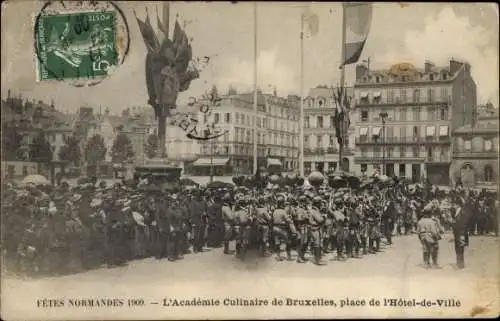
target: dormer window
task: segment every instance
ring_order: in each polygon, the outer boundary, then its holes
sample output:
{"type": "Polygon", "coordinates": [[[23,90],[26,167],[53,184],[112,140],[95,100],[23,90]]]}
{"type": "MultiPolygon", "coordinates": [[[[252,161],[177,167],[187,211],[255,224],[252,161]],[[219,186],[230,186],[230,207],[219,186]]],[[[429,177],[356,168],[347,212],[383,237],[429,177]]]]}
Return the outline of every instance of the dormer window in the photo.
{"type": "Polygon", "coordinates": [[[431,74],[430,73],[429,78],[432,82],[434,80],[434,76],[435,75],[431,74]]]}
{"type": "Polygon", "coordinates": [[[376,79],[376,83],[379,83],[380,81],[380,76],[376,76],[375,79],[376,79]]]}
{"type": "Polygon", "coordinates": [[[442,74],[442,79],[445,80],[447,80],[447,74],[445,73],[442,74]]]}

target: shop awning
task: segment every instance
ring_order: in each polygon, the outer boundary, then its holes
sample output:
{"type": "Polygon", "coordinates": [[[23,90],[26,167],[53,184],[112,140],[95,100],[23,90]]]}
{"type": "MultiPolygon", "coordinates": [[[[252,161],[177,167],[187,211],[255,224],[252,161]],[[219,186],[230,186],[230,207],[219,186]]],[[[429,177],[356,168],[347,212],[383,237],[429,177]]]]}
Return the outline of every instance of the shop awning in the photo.
{"type": "Polygon", "coordinates": [[[214,159],[208,158],[200,158],[193,163],[194,166],[223,166],[228,164],[229,158],[212,158],[214,159]]]}
{"type": "Polygon", "coordinates": [[[374,127],[372,132],[372,136],[380,136],[381,128],[382,127],[374,127]]]}
{"type": "Polygon", "coordinates": [[[367,98],[368,96],[368,92],[361,92],[360,94],[361,98],[367,98]]]}
{"type": "Polygon", "coordinates": [[[282,166],[282,164],[279,159],[272,158],[268,158],[267,161],[267,165],[270,166],[282,166]]]}
{"type": "Polygon", "coordinates": [[[428,126],[426,129],[426,136],[435,136],[435,127],[433,126],[428,126]]]}
{"type": "Polygon", "coordinates": [[[442,125],[444,126],[440,126],[439,135],[442,136],[448,136],[448,126],[446,125],[442,125]]]}
{"type": "Polygon", "coordinates": [[[361,127],[360,130],[360,136],[366,136],[368,132],[368,128],[364,127],[361,127]]]}
{"type": "Polygon", "coordinates": [[[374,92],[373,97],[375,98],[379,98],[381,96],[381,92],[374,92]]]}

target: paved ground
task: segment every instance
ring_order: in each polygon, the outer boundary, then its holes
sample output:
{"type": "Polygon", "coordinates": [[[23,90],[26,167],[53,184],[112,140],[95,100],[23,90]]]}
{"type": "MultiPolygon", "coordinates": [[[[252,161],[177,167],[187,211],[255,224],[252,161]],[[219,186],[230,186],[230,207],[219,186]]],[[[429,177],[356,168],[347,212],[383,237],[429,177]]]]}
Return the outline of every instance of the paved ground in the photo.
{"type": "Polygon", "coordinates": [[[322,317],[349,316],[433,316],[438,317],[481,314],[496,315],[499,310],[499,238],[487,236],[471,238],[471,244],[466,253],[467,269],[455,270],[452,237],[446,234],[440,245],[440,262],[442,270],[424,269],[421,265],[420,247],[416,236],[396,237],[395,244],[384,249],[381,253],[343,262],[329,260],[328,265],[319,267],[310,263],[278,262],[272,258],[259,258],[253,255],[243,262],[231,256],[223,255],[220,248],[203,253],[187,255],[184,260],[174,263],[164,260],[148,259],[131,262],[128,266],[110,269],[104,268],[75,275],[34,280],[23,280],[15,278],[5,278],[2,285],[2,317],[10,319],[15,316],[25,319],[61,318],[65,319],[74,318],[86,319],[107,316],[117,319],[126,318],[232,318],[312,316],[322,317]],[[130,307],[126,304],[119,308],[67,308],[69,298],[136,298],[145,301],[145,307],[130,307]],[[384,298],[404,298],[422,300],[450,299],[447,307],[384,307],[384,298]],[[167,307],[162,305],[162,299],[220,298],[220,307],[167,307]],[[284,299],[284,306],[252,307],[222,305],[224,298],[257,298],[268,299],[271,306],[273,298],[284,299]],[[321,298],[335,300],[336,306],[286,306],[286,298],[303,299],[321,298]],[[45,298],[63,299],[67,306],[59,308],[37,308],[36,300],[45,298]],[[340,306],[342,299],[345,303],[353,299],[365,299],[365,307],[340,306]],[[380,300],[380,307],[367,306],[371,297],[380,300]],[[460,299],[460,307],[455,306],[460,299]]]}

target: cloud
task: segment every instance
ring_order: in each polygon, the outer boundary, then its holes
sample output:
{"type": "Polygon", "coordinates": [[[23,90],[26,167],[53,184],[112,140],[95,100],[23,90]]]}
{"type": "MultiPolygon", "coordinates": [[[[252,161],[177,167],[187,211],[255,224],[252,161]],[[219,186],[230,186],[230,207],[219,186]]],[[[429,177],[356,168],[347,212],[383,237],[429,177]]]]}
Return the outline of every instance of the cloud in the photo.
{"type": "MultiPolygon", "coordinates": [[[[276,86],[281,93],[287,93],[296,89],[296,78],[293,69],[287,65],[279,61],[277,47],[269,50],[261,50],[258,56],[258,77],[257,86],[264,91],[269,91],[270,86],[276,86]]],[[[229,60],[225,67],[218,71],[217,85],[222,91],[231,85],[238,89],[240,92],[252,90],[254,79],[254,65],[253,61],[243,60],[238,58],[234,58],[229,60]]]]}
{"type": "Polygon", "coordinates": [[[406,32],[403,45],[398,47],[389,46],[385,55],[382,55],[378,61],[386,66],[397,61],[407,61],[418,66],[423,64],[426,58],[438,65],[446,65],[452,57],[456,59],[470,62],[472,69],[472,75],[477,85],[478,91],[478,103],[483,103],[489,100],[498,106],[499,95],[498,90],[499,86],[498,77],[498,49],[496,44],[498,35],[494,29],[487,29],[478,25],[472,25],[468,17],[458,16],[452,8],[443,8],[435,17],[427,17],[424,31],[410,31],[406,32]]]}

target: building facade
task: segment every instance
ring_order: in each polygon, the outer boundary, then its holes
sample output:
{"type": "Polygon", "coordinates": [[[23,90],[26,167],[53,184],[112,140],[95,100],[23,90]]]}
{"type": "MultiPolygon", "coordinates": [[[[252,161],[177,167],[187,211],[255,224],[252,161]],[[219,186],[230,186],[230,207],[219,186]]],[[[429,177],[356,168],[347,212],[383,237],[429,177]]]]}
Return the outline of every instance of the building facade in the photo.
{"type": "Polygon", "coordinates": [[[258,167],[267,167],[273,165],[279,167],[284,171],[289,171],[298,168],[298,129],[300,98],[296,96],[279,97],[275,94],[265,94],[258,90],[257,99],[257,114],[255,118],[253,107],[253,93],[236,94],[223,96],[220,105],[216,107],[209,113],[198,113],[198,122],[204,126],[214,125],[228,132],[217,139],[205,141],[201,143],[200,157],[193,165],[198,168],[199,174],[209,175],[211,170],[215,170],[215,175],[230,174],[250,174],[253,170],[253,159],[254,127],[257,131],[256,135],[258,151],[258,167]]]}
{"type": "Polygon", "coordinates": [[[450,171],[450,176],[453,184],[462,183],[464,187],[477,188],[497,189],[498,172],[499,134],[499,121],[498,109],[490,107],[478,109],[477,119],[473,125],[462,126],[453,132],[453,154],[452,165],[450,171]]]}
{"type": "MultiPolygon", "coordinates": [[[[339,162],[339,147],[337,139],[335,135],[335,124],[334,117],[336,105],[334,101],[334,88],[323,86],[318,86],[315,88],[310,89],[308,96],[304,98],[304,174],[307,175],[313,171],[318,171],[324,173],[330,171],[340,169],[339,162]]],[[[343,152],[343,162],[344,166],[343,170],[349,172],[354,161],[355,141],[355,127],[351,118],[351,124],[345,136],[345,144],[343,152]]],[[[347,88],[347,95],[353,97],[353,88],[347,88]]]]}
{"type": "Polygon", "coordinates": [[[447,67],[435,67],[431,62],[426,62],[423,68],[419,69],[407,63],[397,64],[386,70],[369,70],[365,64],[356,66],[355,100],[356,146],[355,171],[359,173],[379,170],[387,175],[394,175],[416,181],[427,179],[433,184],[446,185],[450,183],[449,175],[452,156],[452,145],[451,132],[472,122],[476,105],[476,85],[471,75],[471,68],[469,64],[457,61],[452,59],[447,67]]]}

